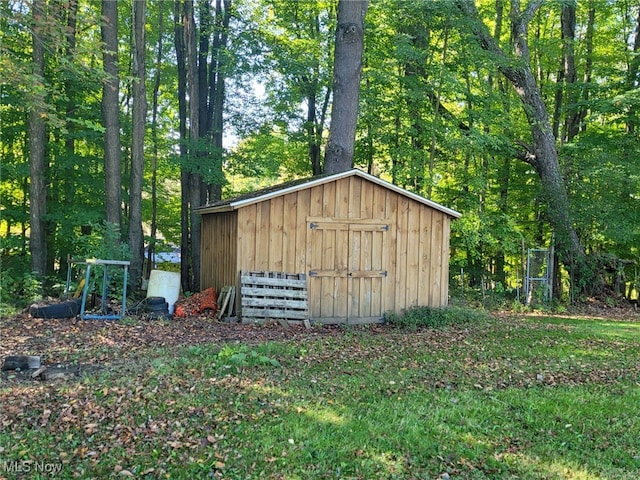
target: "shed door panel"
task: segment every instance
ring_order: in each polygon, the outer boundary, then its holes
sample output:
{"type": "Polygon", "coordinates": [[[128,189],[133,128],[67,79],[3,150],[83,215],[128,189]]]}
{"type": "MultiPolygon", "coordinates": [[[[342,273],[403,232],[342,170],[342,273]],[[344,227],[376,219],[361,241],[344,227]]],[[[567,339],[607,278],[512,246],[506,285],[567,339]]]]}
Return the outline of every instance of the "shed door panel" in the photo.
{"type": "Polygon", "coordinates": [[[309,257],[310,264],[309,283],[310,313],[313,318],[334,319],[338,321],[347,321],[351,318],[382,317],[383,313],[381,297],[387,273],[382,261],[384,233],[388,231],[388,225],[380,222],[324,221],[309,221],[309,257]]]}

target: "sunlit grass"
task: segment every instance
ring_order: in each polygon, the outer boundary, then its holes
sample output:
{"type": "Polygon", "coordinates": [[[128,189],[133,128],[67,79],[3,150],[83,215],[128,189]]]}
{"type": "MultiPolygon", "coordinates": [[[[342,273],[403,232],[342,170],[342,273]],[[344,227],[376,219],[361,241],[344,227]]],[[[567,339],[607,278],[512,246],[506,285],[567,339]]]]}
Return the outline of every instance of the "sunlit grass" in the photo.
{"type": "Polygon", "coordinates": [[[640,334],[640,323],[626,322],[590,318],[586,317],[546,316],[531,316],[527,318],[543,325],[554,325],[573,330],[574,334],[579,335],[595,335],[601,337],[616,337],[632,339],[640,334]]]}

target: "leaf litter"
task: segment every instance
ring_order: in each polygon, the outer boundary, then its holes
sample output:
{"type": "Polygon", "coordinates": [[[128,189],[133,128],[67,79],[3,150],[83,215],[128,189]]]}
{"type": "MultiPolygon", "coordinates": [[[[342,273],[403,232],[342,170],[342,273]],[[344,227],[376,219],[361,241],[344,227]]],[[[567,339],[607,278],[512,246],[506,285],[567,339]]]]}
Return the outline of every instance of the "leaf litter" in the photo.
{"type": "MultiPolygon", "coordinates": [[[[63,465],[81,458],[85,469],[106,468],[119,477],[158,478],[167,474],[163,466],[176,461],[201,461],[207,463],[212,478],[218,478],[235,453],[224,440],[261,419],[277,419],[289,400],[273,401],[267,392],[278,382],[303,377],[324,390],[318,396],[331,403],[333,396],[346,389],[353,364],[367,365],[369,374],[376,379],[382,394],[399,398],[414,388],[449,389],[465,388],[486,391],[497,389],[566,386],[586,384],[613,385],[622,381],[640,384],[640,340],[620,342],[617,338],[585,338],[566,340],[557,335],[545,335],[545,331],[562,330],[571,333],[572,326],[535,322],[520,317],[504,316],[484,324],[406,332],[384,324],[351,329],[340,327],[290,327],[216,323],[207,317],[195,317],[169,322],[125,322],[34,319],[26,315],[0,320],[0,358],[17,354],[40,355],[46,365],[82,366],[81,375],[58,382],[41,382],[5,371],[0,378],[0,424],[5,431],[37,430],[63,465]],[[153,371],[158,348],[167,354],[183,347],[263,344],[269,342],[284,342],[294,346],[299,353],[282,360],[282,367],[257,375],[206,375],[201,365],[186,365],[182,374],[164,376],[153,371]],[[190,404],[190,397],[198,394],[196,386],[214,389],[218,395],[208,408],[190,404]],[[522,335],[531,337],[531,346],[549,354],[538,358],[523,350],[522,335]],[[117,372],[122,381],[100,381],[102,372],[117,372]],[[100,464],[103,458],[121,458],[115,464],[100,464]],[[234,401],[250,404],[251,408],[234,408],[234,401]],[[602,354],[590,360],[589,351],[602,354]]],[[[3,453],[25,456],[31,453],[28,437],[22,436],[12,445],[1,445],[3,453]]]]}

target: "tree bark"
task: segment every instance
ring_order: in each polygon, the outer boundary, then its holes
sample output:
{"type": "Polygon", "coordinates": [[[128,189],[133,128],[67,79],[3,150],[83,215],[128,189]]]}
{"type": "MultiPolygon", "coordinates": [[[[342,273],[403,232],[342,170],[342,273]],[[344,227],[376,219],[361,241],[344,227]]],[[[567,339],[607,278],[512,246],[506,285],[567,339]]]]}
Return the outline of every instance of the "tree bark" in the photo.
{"type": "MultiPolygon", "coordinates": [[[[640,11],[639,9],[636,21],[635,30],[635,35],[631,59],[628,68],[626,81],[626,85],[628,92],[639,87],[638,74],[640,70],[640,11]]],[[[627,133],[634,134],[638,123],[637,112],[638,108],[634,105],[630,109],[626,123],[627,133]]]]}
{"type": "Polygon", "coordinates": [[[307,95],[307,117],[305,127],[307,134],[307,139],[308,151],[312,168],[312,174],[317,175],[322,172],[321,167],[320,145],[319,145],[316,133],[316,122],[317,114],[315,90],[312,94],[307,95]]]}
{"type": "Polygon", "coordinates": [[[482,21],[473,2],[457,0],[458,7],[471,21],[473,33],[479,42],[482,48],[492,53],[496,58],[496,66],[512,84],[520,98],[531,129],[532,145],[525,159],[537,170],[545,195],[548,218],[555,235],[556,249],[562,261],[576,279],[581,279],[585,274],[586,256],[572,222],[568,196],[560,171],[555,139],[545,104],[530,67],[530,58],[528,44],[528,23],[545,0],[532,0],[522,12],[519,0],[512,0],[512,38],[516,59],[512,60],[503,52],[482,21]]]}
{"type": "Polygon", "coordinates": [[[198,78],[197,38],[193,0],[185,0],[184,5],[183,23],[184,31],[184,41],[186,56],[186,79],[189,98],[188,106],[189,122],[188,134],[189,164],[187,170],[187,181],[181,194],[186,197],[188,210],[189,237],[188,242],[190,254],[187,259],[183,259],[183,265],[189,270],[186,276],[188,279],[187,291],[198,291],[200,255],[200,219],[192,209],[201,205],[201,182],[199,176],[196,172],[199,166],[197,165],[200,147],[200,117],[199,113],[200,103],[200,84],[198,78]]]}
{"type": "Polygon", "coordinates": [[[158,135],[158,124],[159,94],[161,82],[161,71],[163,55],[164,17],[164,8],[165,2],[159,2],[158,7],[158,39],[155,66],[154,84],[152,94],[152,110],[151,133],[152,142],[151,169],[151,199],[152,205],[150,227],[150,239],[148,247],[147,267],[143,275],[148,277],[153,267],[153,261],[156,249],[157,221],[157,183],[158,147],[159,142],[158,135]]]}
{"type": "Polygon", "coordinates": [[[576,3],[573,1],[563,5],[561,17],[563,47],[564,67],[564,80],[567,100],[566,100],[565,126],[562,136],[562,143],[567,142],[571,142],[579,132],[579,126],[580,118],[578,104],[577,76],[575,58],[575,41],[576,19],[576,3]]]}
{"type": "MultiPolygon", "coordinates": [[[[308,152],[313,175],[319,175],[323,172],[322,149],[324,123],[332,88],[328,87],[320,108],[318,108],[318,98],[321,93],[320,70],[320,66],[319,59],[313,62],[313,74],[308,77],[303,76],[302,81],[304,86],[307,106],[307,114],[305,126],[308,152]]],[[[321,34],[320,21],[319,15],[317,11],[311,24],[314,38],[319,38],[321,34]]]]}
{"type": "MultiPolygon", "coordinates": [[[[411,147],[411,152],[408,159],[409,183],[413,185],[414,190],[421,194],[430,194],[429,189],[432,184],[431,169],[427,177],[425,170],[427,153],[425,141],[429,136],[426,131],[423,115],[425,102],[423,97],[416,96],[409,93],[404,101],[410,118],[411,124],[409,139],[411,147]]],[[[429,80],[425,66],[427,62],[423,58],[417,59],[412,58],[407,60],[403,66],[404,83],[414,89],[423,82],[426,86],[437,82],[429,80]]],[[[417,51],[426,51],[428,47],[430,32],[428,28],[421,28],[411,23],[404,26],[402,33],[411,39],[411,45],[417,51]]],[[[439,96],[440,90],[439,86],[429,95],[434,111],[433,127],[430,133],[429,159],[431,159],[431,153],[436,149],[436,131],[440,116],[439,107],[439,96]]],[[[446,31],[443,52],[443,59],[446,55],[446,31]]]]}
{"type": "MultiPolygon", "coordinates": [[[[69,64],[73,64],[76,51],[78,0],[70,0],[66,2],[60,2],[59,7],[66,26],[66,39],[63,54],[69,64]]],[[[65,112],[67,118],[73,118],[80,102],[77,89],[79,83],[77,79],[69,75],[64,79],[64,91],[67,98],[65,112]]],[[[60,232],[57,238],[60,238],[57,259],[59,266],[59,272],[66,272],[68,268],[67,259],[74,256],[72,239],[64,232],[60,232]]],[[[62,170],[64,193],[64,201],[69,204],[75,203],[76,189],[77,184],[74,178],[69,178],[68,169],[55,169],[62,170]]],[[[74,158],[76,151],[75,135],[71,134],[65,138],[65,157],[74,158]]],[[[51,258],[51,249],[48,251],[48,264],[55,263],[56,259],[51,258]]]]}
{"type": "MultiPolygon", "coordinates": [[[[506,218],[509,214],[510,175],[512,158],[506,155],[503,159],[498,171],[499,197],[497,204],[500,213],[506,218]]],[[[496,280],[506,286],[507,277],[505,269],[506,261],[505,251],[501,248],[496,253],[495,264],[496,280]]],[[[501,39],[504,17],[504,0],[496,0],[495,4],[496,8],[495,24],[493,37],[497,43],[501,39]]],[[[506,89],[505,80],[495,79],[492,72],[489,77],[488,82],[492,91],[495,87],[503,93],[506,93],[506,89]],[[497,80],[497,88],[495,85],[497,80]]],[[[503,113],[508,115],[508,102],[505,101],[503,113]]]]}
{"type": "MultiPolygon", "coordinates": [[[[176,25],[176,50],[178,51],[179,77],[184,79],[178,86],[188,92],[188,101],[185,105],[184,116],[186,117],[188,104],[188,135],[187,150],[183,151],[182,188],[182,272],[183,290],[196,291],[200,289],[201,235],[201,219],[195,210],[208,201],[221,198],[223,174],[222,167],[223,113],[226,75],[225,52],[227,46],[229,25],[231,17],[231,0],[215,0],[215,17],[211,10],[211,1],[198,1],[200,28],[197,27],[193,0],[184,0],[180,26],[176,25]]],[[[179,9],[176,1],[176,16],[179,9]]],[[[186,124],[183,133],[187,136],[186,124]]]]}
{"type": "Polygon", "coordinates": [[[325,152],[325,160],[324,171],[329,174],[348,170],[353,167],[353,160],[359,100],[360,83],[362,67],[362,57],[364,42],[364,21],[368,5],[368,0],[340,0],[338,4],[337,25],[335,40],[334,72],[333,89],[334,93],[329,136],[325,152]]]}
{"type": "MultiPolygon", "coordinates": [[[[47,261],[46,224],[45,217],[47,212],[46,189],[46,173],[45,150],[46,135],[42,101],[35,101],[29,116],[29,144],[30,178],[29,201],[30,226],[29,241],[31,257],[31,270],[42,279],[46,275],[47,261]]],[[[42,83],[44,72],[44,47],[41,30],[44,19],[44,0],[34,0],[32,5],[33,31],[32,37],[33,47],[32,57],[33,65],[33,73],[38,83],[42,83]]]]}
{"type": "Polygon", "coordinates": [[[588,114],[588,106],[590,86],[592,80],[593,64],[593,57],[594,47],[593,43],[595,28],[595,7],[590,7],[588,15],[588,19],[584,43],[586,48],[585,57],[585,67],[583,79],[583,84],[581,98],[581,107],[580,107],[578,123],[580,127],[580,130],[583,134],[587,128],[585,120],[588,114]]]}
{"type": "Polygon", "coordinates": [[[146,57],[145,27],[146,13],[146,0],[135,0],[133,4],[133,95],[131,165],[131,175],[129,197],[130,204],[128,241],[131,254],[130,285],[134,288],[138,288],[141,284],[144,249],[142,225],[142,190],[144,170],[144,142],[147,110],[145,81],[146,77],[145,61],[146,57]]]}
{"type": "Polygon", "coordinates": [[[179,124],[179,132],[180,140],[179,145],[181,164],[181,232],[181,283],[183,291],[191,291],[190,271],[190,243],[189,206],[187,194],[189,187],[189,173],[187,169],[187,158],[188,154],[187,141],[187,90],[186,57],[184,18],[183,3],[179,0],[175,0],[174,7],[174,37],[178,78],[179,124]]]}
{"type": "Polygon", "coordinates": [[[106,77],[103,88],[102,113],[105,131],[104,148],[105,180],[105,213],[107,222],[116,224],[120,229],[122,225],[121,162],[121,154],[119,96],[118,40],[117,2],[110,0],[102,0],[102,13],[103,21],[101,29],[103,45],[103,61],[106,77]]]}
{"type": "Polygon", "coordinates": [[[216,0],[215,26],[209,75],[209,111],[210,125],[209,130],[212,146],[212,181],[208,188],[208,202],[221,199],[223,172],[222,168],[223,158],[223,134],[224,106],[226,95],[226,90],[225,86],[227,65],[225,59],[228,40],[228,32],[231,15],[231,0],[216,0]]]}
{"type": "MultiPolygon", "coordinates": [[[[440,108],[442,104],[441,99],[441,90],[443,81],[440,77],[438,80],[438,86],[434,94],[434,99],[432,100],[434,111],[434,124],[432,128],[429,150],[429,161],[428,168],[429,176],[428,183],[424,185],[425,180],[423,174],[422,187],[418,192],[426,194],[427,198],[431,198],[434,182],[434,175],[437,146],[437,132],[440,126],[441,114],[440,108]]],[[[449,26],[447,22],[445,26],[443,45],[442,50],[441,64],[444,68],[447,62],[448,48],[449,26]]]]}

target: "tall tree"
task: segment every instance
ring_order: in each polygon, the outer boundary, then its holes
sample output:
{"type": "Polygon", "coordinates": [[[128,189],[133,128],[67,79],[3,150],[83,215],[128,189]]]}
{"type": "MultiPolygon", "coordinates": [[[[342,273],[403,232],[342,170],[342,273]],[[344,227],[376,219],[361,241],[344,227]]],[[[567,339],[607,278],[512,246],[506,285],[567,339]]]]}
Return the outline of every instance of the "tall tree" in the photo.
{"type": "MultiPolygon", "coordinates": [[[[30,177],[29,205],[30,219],[30,242],[31,264],[32,271],[43,278],[47,271],[46,213],[47,209],[46,176],[45,145],[46,140],[43,101],[34,99],[29,116],[29,143],[30,177]]],[[[44,60],[43,27],[45,19],[45,0],[34,0],[32,6],[32,14],[33,32],[32,36],[33,48],[32,54],[33,68],[33,76],[41,92],[44,87],[43,83],[44,69],[44,60]]]]}
{"type": "Polygon", "coordinates": [[[202,0],[197,3],[198,11],[196,16],[196,4],[191,0],[176,3],[176,10],[180,17],[175,36],[182,35],[180,39],[176,38],[176,48],[178,52],[179,72],[183,77],[179,82],[179,90],[182,85],[188,93],[188,101],[181,112],[185,117],[186,151],[182,151],[182,207],[183,235],[182,280],[184,290],[195,291],[199,290],[201,218],[196,209],[210,200],[219,199],[224,178],[222,171],[222,124],[225,93],[226,53],[229,23],[231,18],[231,0],[216,0],[214,13],[210,2],[202,0]]]}
{"type": "Polygon", "coordinates": [[[589,107],[589,92],[591,84],[593,72],[594,35],[595,33],[595,8],[592,4],[588,10],[588,18],[584,42],[585,44],[585,65],[583,77],[583,84],[580,99],[579,117],[577,121],[581,132],[586,132],[586,124],[585,120],[587,116],[589,107]]]}
{"type": "MultiPolygon", "coordinates": [[[[64,3],[58,3],[59,15],[61,24],[65,26],[65,40],[62,55],[68,65],[73,65],[76,53],[77,35],[78,0],[71,0],[64,3]]],[[[62,225],[57,230],[58,235],[53,249],[48,249],[49,265],[60,263],[60,271],[66,272],[68,267],[67,259],[74,256],[72,244],[72,235],[68,234],[70,229],[68,225],[62,225]],[[53,252],[58,253],[58,258],[53,258],[53,252]]],[[[66,120],[72,118],[78,106],[78,92],[81,81],[74,75],[66,74],[63,81],[64,100],[67,104],[63,107],[66,120]]],[[[52,184],[63,184],[59,186],[64,189],[65,202],[74,203],[76,179],[67,174],[70,168],[55,168],[55,173],[59,179],[53,179],[52,184]]],[[[71,165],[76,154],[76,137],[70,133],[64,140],[64,157],[67,161],[65,165],[71,165]]]]}
{"type": "Polygon", "coordinates": [[[188,193],[190,174],[186,167],[188,152],[187,140],[188,136],[187,123],[187,53],[185,41],[186,36],[184,4],[181,0],[175,0],[174,7],[174,38],[178,78],[178,91],[179,137],[180,141],[179,146],[181,169],[180,168],[181,202],[180,216],[181,232],[181,283],[184,291],[191,291],[192,280],[190,264],[190,230],[188,193]]]}
{"type": "Polygon", "coordinates": [[[164,15],[164,8],[165,2],[162,1],[158,3],[158,28],[157,26],[158,40],[156,49],[155,68],[153,82],[151,116],[151,140],[152,144],[151,167],[151,200],[150,239],[147,252],[147,271],[143,273],[148,276],[152,268],[156,250],[157,230],[157,195],[159,144],[158,125],[159,99],[161,83],[161,73],[163,57],[164,15]]]}
{"type": "Polygon", "coordinates": [[[105,135],[104,140],[105,188],[105,217],[107,222],[115,224],[120,228],[122,224],[121,208],[122,200],[121,187],[122,183],[121,164],[121,154],[119,92],[118,39],[118,2],[111,0],[102,0],[102,24],[101,28],[103,45],[103,65],[106,76],[103,87],[102,102],[102,112],[105,135]]]}
{"type": "Polygon", "coordinates": [[[221,199],[223,178],[222,166],[223,162],[223,133],[224,107],[226,96],[226,80],[228,65],[226,60],[228,56],[227,47],[229,35],[229,27],[231,16],[231,0],[216,0],[215,9],[215,18],[209,72],[208,89],[209,93],[208,104],[208,127],[207,131],[211,139],[213,164],[211,178],[208,188],[208,196],[210,201],[221,199]]]}
{"type": "Polygon", "coordinates": [[[187,167],[187,183],[183,185],[182,195],[186,197],[188,210],[187,214],[189,235],[188,240],[189,255],[182,268],[188,269],[187,279],[188,277],[187,289],[191,291],[198,291],[200,260],[200,238],[201,228],[199,215],[195,212],[195,208],[201,206],[203,185],[200,175],[202,156],[200,150],[202,146],[199,140],[200,128],[200,87],[198,67],[197,28],[193,1],[185,0],[183,18],[186,58],[186,80],[188,88],[189,106],[189,139],[188,143],[189,153],[189,163],[187,167]]]}
{"type": "Polygon", "coordinates": [[[577,82],[577,75],[575,54],[576,6],[576,1],[564,2],[561,8],[562,64],[558,71],[557,78],[557,88],[555,98],[555,105],[553,117],[553,132],[560,144],[572,141],[579,131],[580,112],[578,103],[579,93],[577,82]],[[560,129],[561,114],[564,110],[563,128],[560,129]]]}
{"type": "MultiPolygon", "coordinates": [[[[637,16],[635,23],[635,31],[633,43],[625,81],[628,91],[632,91],[640,86],[640,9],[638,9],[637,16]]],[[[638,121],[637,114],[639,109],[636,103],[630,109],[626,122],[627,132],[631,134],[635,133],[638,121]]]]}
{"type": "Polygon", "coordinates": [[[146,74],[145,64],[146,58],[145,25],[146,21],[146,0],[135,0],[133,4],[133,95],[133,110],[131,160],[131,175],[129,195],[129,207],[128,238],[131,255],[130,284],[137,288],[141,283],[144,251],[142,224],[142,191],[144,168],[144,145],[147,107],[145,82],[146,74]]]}
{"type": "Polygon", "coordinates": [[[335,41],[333,95],[330,130],[325,152],[324,172],[329,173],[334,173],[347,170],[353,167],[353,159],[359,102],[360,82],[362,71],[362,56],[364,45],[364,22],[368,5],[368,0],[339,0],[338,7],[335,41]]]}
{"type": "Polygon", "coordinates": [[[571,142],[579,132],[579,107],[578,103],[579,95],[579,91],[577,87],[577,81],[576,58],[575,60],[576,1],[571,1],[563,4],[561,14],[561,22],[563,45],[564,71],[564,79],[566,87],[567,96],[566,103],[565,126],[561,138],[562,142],[571,142]]]}
{"type": "Polygon", "coordinates": [[[528,41],[528,25],[533,16],[543,4],[543,0],[531,0],[523,11],[518,0],[512,0],[511,5],[512,37],[515,59],[506,55],[489,32],[473,2],[458,0],[457,6],[469,20],[470,27],[482,48],[494,55],[497,68],[511,82],[520,98],[529,123],[532,143],[519,157],[534,167],[540,179],[545,196],[548,218],[555,234],[557,251],[561,260],[578,281],[588,282],[585,252],[573,224],[567,191],[560,173],[556,143],[546,106],[531,69],[528,41]]]}

